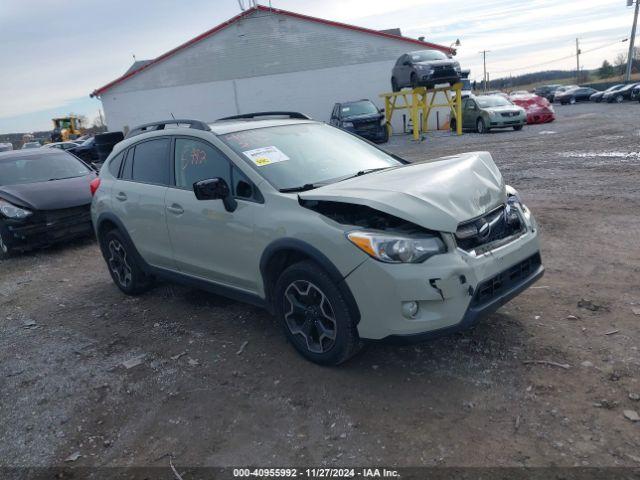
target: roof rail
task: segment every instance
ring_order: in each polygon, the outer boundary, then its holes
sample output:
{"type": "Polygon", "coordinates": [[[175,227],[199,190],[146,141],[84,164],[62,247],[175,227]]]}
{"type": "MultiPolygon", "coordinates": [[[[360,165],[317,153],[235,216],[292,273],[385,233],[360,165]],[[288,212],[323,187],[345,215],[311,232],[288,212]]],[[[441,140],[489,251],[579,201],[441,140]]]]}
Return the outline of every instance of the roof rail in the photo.
{"type": "Polygon", "coordinates": [[[166,120],[144,124],[135,127],[129,131],[125,138],[129,138],[143,133],[165,129],[165,125],[189,125],[189,128],[206,131],[210,131],[209,126],[205,123],[197,120],[185,119],[172,119],[170,120],[166,120]]]}
{"type": "Polygon", "coordinates": [[[296,119],[311,120],[311,117],[308,116],[299,112],[287,111],[267,111],[265,112],[257,112],[237,115],[221,118],[215,121],[229,120],[248,119],[253,119],[258,117],[275,116],[286,117],[296,119]]]}

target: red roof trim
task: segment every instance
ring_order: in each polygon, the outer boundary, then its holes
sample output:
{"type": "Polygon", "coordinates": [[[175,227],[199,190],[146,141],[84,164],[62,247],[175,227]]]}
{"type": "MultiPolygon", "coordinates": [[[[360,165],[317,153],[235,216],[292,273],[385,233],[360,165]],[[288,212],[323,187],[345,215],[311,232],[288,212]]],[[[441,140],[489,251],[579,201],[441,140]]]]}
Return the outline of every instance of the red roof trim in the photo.
{"type": "Polygon", "coordinates": [[[130,72],[95,90],[89,95],[92,97],[100,95],[112,87],[166,59],[178,52],[193,45],[236,22],[256,11],[261,11],[270,12],[313,22],[351,30],[414,44],[424,47],[428,47],[450,53],[455,54],[455,49],[432,43],[395,35],[352,25],[323,19],[293,12],[269,7],[261,5],[258,5],[239,14],[179,46],[161,55],[142,67],[130,72]]]}

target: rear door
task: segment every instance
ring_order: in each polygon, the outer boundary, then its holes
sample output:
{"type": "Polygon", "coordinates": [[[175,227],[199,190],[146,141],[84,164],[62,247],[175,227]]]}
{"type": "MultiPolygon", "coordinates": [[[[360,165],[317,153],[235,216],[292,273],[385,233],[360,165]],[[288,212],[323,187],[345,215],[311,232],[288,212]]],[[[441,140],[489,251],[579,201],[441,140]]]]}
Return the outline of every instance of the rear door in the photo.
{"type": "Polygon", "coordinates": [[[253,292],[257,291],[257,280],[259,259],[257,251],[254,247],[254,219],[257,214],[264,215],[264,208],[257,189],[223,153],[212,144],[200,138],[181,136],[175,138],[172,147],[174,162],[173,170],[174,184],[167,192],[166,203],[167,221],[176,264],[182,272],[220,284],[253,292]],[[197,200],[193,190],[193,184],[198,181],[217,177],[223,178],[231,188],[237,201],[237,208],[232,213],[226,210],[221,200],[197,200]]]}
{"type": "Polygon", "coordinates": [[[156,267],[176,269],[169,239],[165,214],[165,197],[170,179],[170,166],[169,149],[171,142],[169,136],[141,141],[128,149],[120,179],[116,180],[112,189],[112,210],[123,223],[136,248],[146,262],[156,267]]]}

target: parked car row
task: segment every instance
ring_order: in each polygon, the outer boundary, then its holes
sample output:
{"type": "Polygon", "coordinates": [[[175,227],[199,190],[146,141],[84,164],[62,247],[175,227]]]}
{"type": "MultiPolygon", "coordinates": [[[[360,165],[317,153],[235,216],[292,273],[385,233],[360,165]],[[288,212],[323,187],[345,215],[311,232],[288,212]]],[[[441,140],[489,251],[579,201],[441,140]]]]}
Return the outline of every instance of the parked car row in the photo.
{"type": "Polygon", "coordinates": [[[545,85],[534,89],[534,93],[545,98],[550,102],[557,102],[563,105],[572,104],[579,102],[587,101],[615,103],[621,103],[626,100],[640,100],[640,83],[616,84],[603,91],[599,91],[593,88],[575,85],[562,86],[560,85],[545,85]]]}

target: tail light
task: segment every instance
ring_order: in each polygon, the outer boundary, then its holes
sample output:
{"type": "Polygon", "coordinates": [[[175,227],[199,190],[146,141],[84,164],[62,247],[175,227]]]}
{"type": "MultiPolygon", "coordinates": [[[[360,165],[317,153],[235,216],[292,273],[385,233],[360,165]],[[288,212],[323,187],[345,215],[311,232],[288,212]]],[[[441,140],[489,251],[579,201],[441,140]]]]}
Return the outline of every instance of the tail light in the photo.
{"type": "Polygon", "coordinates": [[[96,178],[90,182],[90,191],[92,196],[94,196],[100,185],[100,178],[96,178]]]}

